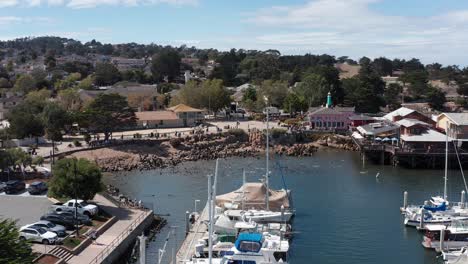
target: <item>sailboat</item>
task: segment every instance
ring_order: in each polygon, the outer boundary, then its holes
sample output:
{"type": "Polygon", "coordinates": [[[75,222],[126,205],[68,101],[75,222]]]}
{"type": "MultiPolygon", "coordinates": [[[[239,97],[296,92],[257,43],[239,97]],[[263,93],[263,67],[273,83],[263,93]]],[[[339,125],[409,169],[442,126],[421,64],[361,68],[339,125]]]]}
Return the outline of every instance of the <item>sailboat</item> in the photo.
{"type": "Polygon", "coordinates": [[[201,241],[195,247],[196,255],[186,264],[201,263],[217,264],[244,263],[261,263],[266,264],[287,263],[289,247],[289,241],[284,238],[282,231],[286,225],[291,219],[293,212],[290,207],[291,201],[291,194],[289,190],[272,190],[269,186],[269,113],[267,108],[266,137],[266,173],[263,181],[259,183],[246,183],[245,171],[243,175],[243,185],[239,190],[222,195],[216,196],[216,185],[218,170],[218,160],[216,164],[214,185],[212,184],[210,175],[208,182],[208,258],[205,254],[206,243],[201,241]],[[240,233],[234,245],[229,250],[223,249],[218,256],[214,256],[213,252],[216,245],[214,246],[215,230],[224,227],[231,231],[237,231],[244,228],[250,231],[245,233],[240,233]],[[279,230],[279,235],[268,232],[261,233],[249,232],[257,225],[256,221],[265,223],[269,228],[279,230]],[[215,211],[224,210],[223,214],[218,216],[215,223],[215,211]],[[269,225],[276,221],[279,225],[269,225]],[[234,227],[230,224],[234,221],[234,227]]]}
{"type": "Polygon", "coordinates": [[[447,125],[446,139],[445,162],[444,187],[444,192],[443,197],[439,196],[434,196],[422,206],[410,206],[402,209],[403,214],[405,215],[404,224],[407,226],[414,226],[423,229],[426,224],[441,224],[446,225],[455,220],[468,220],[468,208],[465,208],[464,200],[460,203],[450,203],[447,198],[448,164],[448,134],[449,126],[447,125]]]}

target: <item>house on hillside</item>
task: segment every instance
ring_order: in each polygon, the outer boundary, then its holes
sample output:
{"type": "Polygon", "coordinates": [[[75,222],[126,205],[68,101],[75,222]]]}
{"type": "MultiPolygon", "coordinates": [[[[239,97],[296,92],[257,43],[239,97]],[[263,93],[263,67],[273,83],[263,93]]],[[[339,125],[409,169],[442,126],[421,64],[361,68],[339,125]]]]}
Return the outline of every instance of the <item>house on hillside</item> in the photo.
{"type": "Polygon", "coordinates": [[[448,135],[452,138],[457,140],[461,140],[468,141],[468,113],[441,113],[437,118],[437,128],[441,129],[447,133],[447,124],[448,126],[448,135]]]}
{"type": "Polygon", "coordinates": [[[4,120],[11,109],[20,103],[23,99],[22,97],[16,95],[10,94],[12,93],[8,93],[1,97],[0,98],[0,120],[4,120]]]}
{"type": "Polygon", "coordinates": [[[426,123],[430,125],[431,126],[435,127],[435,121],[433,120],[429,117],[415,110],[409,108],[403,107],[402,107],[398,109],[385,115],[384,118],[392,122],[396,122],[403,119],[415,119],[426,123]]]}
{"type": "Polygon", "coordinates": [[[307,114],[307,121],[309,122],[311,129],[322,130],[327,130],[331,131],[338,130],[347,130],[352,121],[349,118],[355,114],[354,107],[333,107],[332,104],[331,94],[328,93],[326,106],[320,107],[310,108],[307,114]]]}

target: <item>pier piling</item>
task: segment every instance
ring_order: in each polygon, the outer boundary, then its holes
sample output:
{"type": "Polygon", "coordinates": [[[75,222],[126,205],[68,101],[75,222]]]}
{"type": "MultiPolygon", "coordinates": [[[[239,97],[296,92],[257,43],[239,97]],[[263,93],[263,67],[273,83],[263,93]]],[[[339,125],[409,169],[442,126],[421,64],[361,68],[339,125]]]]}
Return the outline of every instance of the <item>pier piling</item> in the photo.
{"type": "Polygon", "coordinates": [[[440,243],[439,248],[440,246],[440,252],[443,252],[444,240],[445,229],[441,229],[440,234],[440,243]]]}
{"type": "Polygon", "coordinates": [[[465,208],[465,190],[462,190],[461,195],[460,207],[463,209],[465,208]]]}
{"type": "Polygon", "coordinates": [[[405,209],[407,208],[408,204],[408,192],[406,191],[404,191],[403,207],[405,209]]]}
{"type": "Polygon", "coordinates": [[[424,209],[421,209],[420,212],[420,219],[419,228],[422,229],[423,229],[424,225],[424,209]]]}
{"type": "Polygon", "coordinates": [[[185,234],[187,235],[189,233],[190,227],[189,222],[190,212],[188,211],[186,211],[185,216],[185,232],[186,230],[185,234]]]}

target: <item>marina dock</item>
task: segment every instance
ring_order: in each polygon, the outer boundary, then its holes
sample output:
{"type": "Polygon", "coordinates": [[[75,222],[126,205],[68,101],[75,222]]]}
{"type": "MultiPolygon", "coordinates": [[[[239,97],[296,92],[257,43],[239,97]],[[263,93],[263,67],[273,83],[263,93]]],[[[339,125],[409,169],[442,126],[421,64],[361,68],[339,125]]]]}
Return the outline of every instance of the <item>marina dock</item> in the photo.
{"type": "Polygon", "coordinates": [[[200,214],[200,215],[193,225],[191,225],[190,229],[178,251],[176,257],[177,261],[175,262],[178,264],[190,259],[195,253],[195,246],[198,240],[203,238],[206,233],[207,227],[206,223],[208,222],[208,202],[200,214]]]}

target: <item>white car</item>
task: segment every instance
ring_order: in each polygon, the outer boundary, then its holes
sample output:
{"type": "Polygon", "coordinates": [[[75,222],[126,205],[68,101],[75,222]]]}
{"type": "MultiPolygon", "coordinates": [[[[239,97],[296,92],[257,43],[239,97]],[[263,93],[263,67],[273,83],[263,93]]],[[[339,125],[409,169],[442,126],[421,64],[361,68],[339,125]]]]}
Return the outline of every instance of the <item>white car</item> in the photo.
{"type": "Polygon", "coordinates": [[[42,228],[34,226],[26,226],[21,228],[19,234],[20,234],[19,239],[21,240],[25,240],[43,243],[44,244],[55,244],[58,238],[57,234],[46,230],[42,228]]]}
{"type": "Polygon", "coordinates": [[[67,211],[70,212],[74,212],[75,209],[75,204],[76,205],[76,211],[80,214],[86,215],[90,217],[95,216],[98,212],[98,207],[95,205],[91,204],[87,204],[85,201],[81,200],[76,200],[76,204],[75,203],[74,199],[64,203],[56,203],[52,205],[52,208],[57,212],[67,211]]]}

